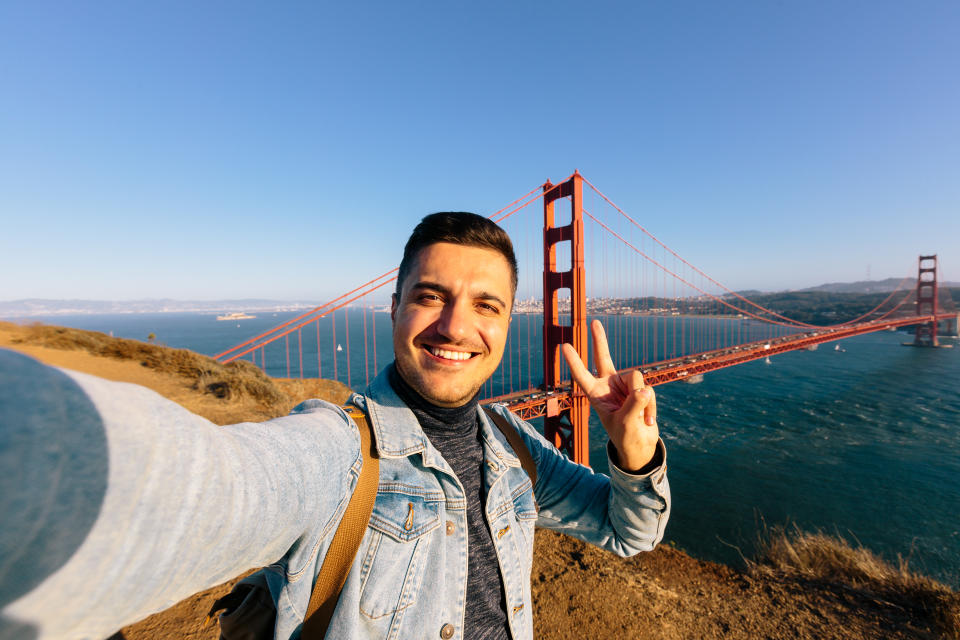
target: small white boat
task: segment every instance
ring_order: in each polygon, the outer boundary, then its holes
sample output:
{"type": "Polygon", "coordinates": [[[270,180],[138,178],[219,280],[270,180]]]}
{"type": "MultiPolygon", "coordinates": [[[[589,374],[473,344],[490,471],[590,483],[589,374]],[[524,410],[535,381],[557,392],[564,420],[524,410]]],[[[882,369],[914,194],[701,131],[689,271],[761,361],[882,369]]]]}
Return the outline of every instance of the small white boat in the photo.
{"type": "Polygon", "coordinates": [[[765,358],[764,363],[768,365],[772,364],[771,360],[770,360],[769,356],[765,358]]]}
{"type": "Polygon", "coordinates": [[[340,352],[343,350],[341,345],[338,343],[337,347],[337,351],[340,352]]]}

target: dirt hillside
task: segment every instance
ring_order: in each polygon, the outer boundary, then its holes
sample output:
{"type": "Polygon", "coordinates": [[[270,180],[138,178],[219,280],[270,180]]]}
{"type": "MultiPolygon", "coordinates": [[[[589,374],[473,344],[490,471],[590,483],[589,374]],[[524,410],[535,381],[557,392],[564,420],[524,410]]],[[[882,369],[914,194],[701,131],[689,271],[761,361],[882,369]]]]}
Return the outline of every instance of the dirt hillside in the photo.
{"type": "MultiPolygon", "coordinates": [[[[538,531],[533,574],[536,637],[544,639],[619,638],[656,639],[689,638],[905,639],[960,638],[960,595],[931,580],[883,563],[865,549],[854,549],[828,536],[790,532],[773,534],[763,554],[746,572],[695,559],[665,543],[653,552],[626,560],[555,533],[538,531]]],[[[321,396],[342,403],[347,389],[337,382],[269,379],[248,363],[224,366],[198,354],[130,340],[114,339],[99,333],[43,326],[27,327],[0,322],[0,347],[17,349],[53,365],[144,385],[218,424],[265,419],[283,414],[302,399],[321,396]]],[[[118,632],[114,638],[133,640],[217,639],[217,625],[201,626],[213,600],[230,590],[232,582],[195,595],[173,607],[118,632]]]]}

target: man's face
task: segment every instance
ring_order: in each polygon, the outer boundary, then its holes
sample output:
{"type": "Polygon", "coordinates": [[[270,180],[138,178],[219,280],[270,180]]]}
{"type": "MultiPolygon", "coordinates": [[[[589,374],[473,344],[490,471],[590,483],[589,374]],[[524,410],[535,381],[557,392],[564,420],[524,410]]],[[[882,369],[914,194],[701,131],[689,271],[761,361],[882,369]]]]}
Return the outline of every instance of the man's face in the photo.
{"type": "Polygon", "coordinates": [[[421,250],[403,283],[399,296],[394,296],[391,314],[393,322],[393,343],[397,369],[404,380],[424,398],[435,405],[447,407],[461,406],[472,398],[498,365],[502,357],[509,327],[512,301],[511,268],[501,253],[491,249],[435,242],[421,250]]]}

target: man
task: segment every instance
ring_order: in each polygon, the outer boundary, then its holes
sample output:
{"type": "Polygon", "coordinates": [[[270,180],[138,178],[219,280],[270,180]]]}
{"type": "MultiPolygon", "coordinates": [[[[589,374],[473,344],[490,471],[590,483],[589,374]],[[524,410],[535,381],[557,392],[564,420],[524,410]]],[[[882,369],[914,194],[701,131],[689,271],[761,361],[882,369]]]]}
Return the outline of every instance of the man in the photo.
{"type": "MultiPolygon", "coordinates": [[[[657,433],[655,396],[636,370],[626,377],[616,373],[600,323],[593,324],[597,377],[589,374],[570,345],[563,352],[609,435],[610,478],[568,461],[528,425],[500,406],[493,408],[518,431],[537,466],[534,487],[506,439],[477,406],[478,391],[502,358],[517,281],[516,263],[508,236],[493,223],[472,213],[444,213],[428,216],[416,227],[405,248],[392,305],[394,360],[353,403],[368,413],[380,461],[380,479],[372,516],[329,627],[328,638],[532,638],[530,580],[534,525],[556,529],[624,555],[652,549],[661,538],[670,509],[664,450],[657,433]]],[[[0,536],[0,638],[36,635],[42,638],[99,637],[258,565],[276,611],[275,638],[298,638],[313,583],[362,466],[357,428],[339,407],[315,400],[300,404],[289,417],[219,428],[144,389],[52,369],[8,352],[0,354],[0,462],[4,462],[3,514],[13,514],[15,525],[0,536]]],[[[223,616],[238,621],[250,612],[237,610],[223,616]]]]}

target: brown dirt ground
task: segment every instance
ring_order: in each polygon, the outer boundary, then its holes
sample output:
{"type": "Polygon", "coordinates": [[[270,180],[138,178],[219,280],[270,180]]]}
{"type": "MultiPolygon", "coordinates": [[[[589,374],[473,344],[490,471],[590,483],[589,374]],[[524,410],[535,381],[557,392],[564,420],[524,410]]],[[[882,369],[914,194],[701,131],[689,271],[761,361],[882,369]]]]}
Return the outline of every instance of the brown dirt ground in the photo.
{"type": "MultiPolygon", "coordinates": [[[[630,559],[623,559],[570,538],[547,531],[538,531],[532,577],[536,638],[558,640],[601,638],[672,639],[677,638],[896,639],[960,638],[960,626],[939,624],[923,614],[864,589],[834,581],[816,580],[796,575],[743,572],[718,564],[698,560],[668,545],[630,559]]],[[[196,382],[134,361],[97,356],[82,350],[67,350],[31,344],[25,327],[0,322],[0,346],[17,349],[53,365],[146,386],[218,424],[265,419],[288,411],[296,402],[308,397],[327,397],[340,403],[345,397],[345,387],[329,381],[273,380],[289,400],[277,408],[237,394],[226,400],[197,389],[196,382]]],[[[116,633],[114,640],[215,640],[219,634],[215,624],[204,628],[202,622],[213,601],[230,590],[235,580],[189,598],[116,633]]]]}

